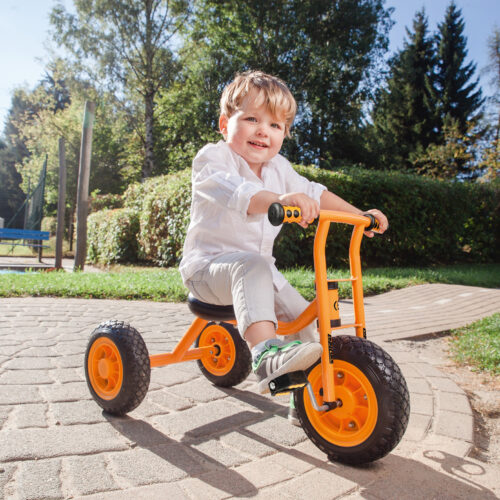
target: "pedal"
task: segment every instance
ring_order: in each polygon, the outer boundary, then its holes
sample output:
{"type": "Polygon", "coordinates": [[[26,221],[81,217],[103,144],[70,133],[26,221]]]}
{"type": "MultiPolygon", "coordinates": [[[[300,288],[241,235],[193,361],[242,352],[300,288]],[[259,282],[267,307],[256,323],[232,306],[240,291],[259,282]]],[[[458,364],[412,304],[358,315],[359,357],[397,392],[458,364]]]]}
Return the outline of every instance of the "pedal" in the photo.
{"type": "Polygon", "coordinates": [[[296,371],[294,372],[290,372],[276,378],[270,381],[268,385],[272,396],[279,395],[287,394],[293,390],[307,386],[308,381],[306,373],[303,371],[296,371]]]}

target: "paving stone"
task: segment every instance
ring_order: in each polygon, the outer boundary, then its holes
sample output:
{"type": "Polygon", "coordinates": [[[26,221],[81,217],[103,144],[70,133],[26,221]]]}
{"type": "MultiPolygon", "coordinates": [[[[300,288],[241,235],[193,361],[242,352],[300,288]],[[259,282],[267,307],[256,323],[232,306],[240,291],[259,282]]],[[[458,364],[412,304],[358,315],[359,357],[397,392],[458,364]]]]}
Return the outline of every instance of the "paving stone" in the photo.
{"type": "Polygon", "coordinates": [[[236,497],[238,498],[245,497],[254,498],[258,493],[258,489],[249,481],[239,473],[237,469],[229,469],[225,470],[210,472],[197,477],[192,477],[183,480],[177,483],[181,488],[187,492],[190,498],[200,499],[200,491],[202,495],[203,500],[216,500],[236,497]]]}
{"type": "Polygon", "coordinates": [[[61,464],[60,460],[36,460],[21,463],[16,477],[16,493],[17,498],[25,500],[37,500],[42,499],[47,500],[64,498],[61,486],[60,474],[61,470],[61,464]]]}
{"type": "Polygon", "coordinates": [[[250,464],[246,464],[236,468],[236,472],[248,480],[252,485],[258,489],[285,482],[289,479],[296,477],[295,473],[287,469],[279,462],[279,459],[276,455],[270,458],[268,457],[250,464]]]}
{"type": "Polygon", "coordinates": [[[60,402],[79,401],[89,399],[93,399],[85,382],[71,382],[69,383],[48,385],[40,387],[40,389],[46,401],[53,402],[60,402]]]}
{"type": "Polygon", "coordinates": [[[221,436],[220,439],[225,445],[243,453],[257,458],[261,458],[271,454],[276,453],[277,447],[274,443],[263,442],[256,440],[254,434],[247,435],[244,428],[237,431],[230,432],[221,436]]]}
{"type": "Polygon", "coordinates": [[[49,369],[53,367],[52,362],[50,358],[39,357],[41,358],[17,358],[11,359],[5,363],[4,368],[11,370],[38,370],[49,369]]]}
{"type": "Polygon", "coordinates": [[[408,377],[406,380],[409,391],[412,394],[425,394],[430,395],[432,394],[432,390],[428,383],[424,378],[420,378],[408,377]]]}
{"type": "Polygon", "coordinates": [[[272,443],[285,446],[293,446],[307,439],[305,433],[301,428],[291,425],[286,418],[279,416],[271,416],[270,414],[269,418],[250,425],[247,425],[246,428],[248,435],[254,434],[256,440],[263,440],[264,443],[272,443]]]}
{"type": "Polygon", "coordinates": [[[40,394],[38,387],[18,385],[0,385],[0,405],[5,405],[29,403],[36,403],[45,401],[40,394]]]}
{"type": "Polygon", "coordinates": [[[195,439],[204,436],[208,436],[229,431],[260,418],[260,412],[243,411],[239,408],[225,401],[215,401],[189,409],[179,413],[156,417],[155,421],[159,430],[172,437],[180,437],[184,440],[195,439]]]}
{"type": "Polygon", "coordinates": [[[184,398],[174,395],[167,390],[149,391],[146,397],[152,402],[172,411],[179,411],[187,409],[193,407],[195,403],[184,398]]]}
{"type": "Polygon", "coordinates": [[[166,408],[157,404],[153,402],[146,396],[144,400],[141,403],[136,409],[129,413],[130,416],[134,418],[145,418],[168,414],[170,412],[166,408]]]}
{"type": "Polygon", "coordinates": [[[187,398],[195,401],[204,403],[221,399],[227,397],[227,391],[223,390],[212,384],[208,380],[204,379],[205,380],[195,380],[190,382],[174,385],[176,386],[170,388],[170,392],[178,396],[187,398]]]}
{"type": "Polygon", "coordinates": [[[443,410],[453,412],[463,413],[468,415],[472,415],[472,411],[467,397],[464,393],[460,394],[445,392],[438,391],[437,396],[437,400],[440,410],[443,410]]]}
{"type": "Polygon", "coordinates": [[[147,485],[153,483],[169,482],[178,480],[189,475],[198,475],[206,471],[206,468],[190,454],[186,452],[186,447],[175,443],[153,447],[146,449],[138,447],[132,450],[116,454],[110,454],[109,456],[115,475],[129,482],[131,486],[147,485]]]}
{"type": "Polygon", "coordinates": [[[312,498],[319,500],[323,500],[339,497],[357,488],[357,483],[353,481],[344,478],[328,470],[319,469],[315,469],[289,481],[283,484],[280,489],[285,494],[295,499],[312,498]]]}
{"type": "Polygon", "coordinates": [[[404,439],[419,442],[423,440],[430,430],[433,418],[429,415],[425,415],[414,413],[410,413],[410,416],[408,426],[404,435],[404,439]]]}
{"type": "Polygon", "coordinates": [[[26,346],[17,345],[11,346],[13,345],[8,345],[4,346],[0,346],[0,355],[5,356],[11,358],[15,355],[17,356],[21,354],[22,351],[26,350],[26,346]]]}
{"type": "Polygon", "coordinates": [[[53,384],[54,381],[50,375],[48,370],[36,370],[7,370],[0,375],[0,384],[11,385],[32,385],[53,384]]]}
{"type": "MultiPolygon", "coordinates": [[[[197,373],[191,373],[187,374],[185,370],[178,370],[177,368],[181,364],[175,364],[177,365],[162,367],[154,368],[151,373],[151,381],[160,385],[168,387],[175,386],[182,383],[187,382],[196,378],[200,377],[200,373],[198,368],[196,366],[197,373]]],[[[184,366],[187,363],[183,363],[184,366]]]]}
{"type": "Polygon", "coordinates": [[[8,464],[0,463],[0,498],[5,498],[4,494],[6,487],[6,485],[10,482],[14,475],[17,469],[17,464],[8,464]]]}
{"type": "Polygon", "coordinates": [[[101,455],[94,456],[72,457],[63,459],[63,470],[70,488],[72,496],[83,495],[87,495],[114,490],[120,490],[119,486],[113,478],[112,475],[108,469],[108,465],[105,459],[105,455],[101,455]]]}
{"type": "Polygon", "coordinates": [[[32,460],[46,458],[51,458],[68,455],[80,455],[109,451],[125,450],[129,448],[129,442],[108,424],[96,424],[91,426],[87,425],[61,426],[44,429],[1,429],[0,434],[0,441],[2,445],[0,449],[0,461],[32,460]]]}
{"type": "Polygon", "coordinates": [[[168,500],[193,500],[178,485],[177,483],[169,483],[167,484],[157,484],[122,490],[110,492],[103,492],[98,494],[81,497],[75,497],[75,500],[147,500],[168,498],[168,500]]]}
{"type": "Polygon", "coordinates": [[[55,382],[64,384],[70,382],[79,382],[85,380],[85,377],[83,367],[78,368],[59,368],[53,369],[49,372],[55,382]]]}
{"type": "Polygon", "coordinates": [[[427,377],[427,379],[430,383],[433,388],[440,391],[458,394],[463,394],[463,390],[452,380],[446,377],[427,377]]]}
{"type": "Polygon", "coordinates": [[[221,443],[218,439],[213,439],[191,444],[190,448],[199,452],[203,459],[213,464],[214,468],[222,468],[239,466],[250,461],[252,457],[245,456],[232,448],[230,448],[221,443]]]}
{"type": "Polygon", "coordinates": [[[410,401],[411,413],[415,413],[424,415],[433,416],[434,414],[434,401],[432,395],[418,394],[412,393],[410,390],[410,401]]]}
{"type": "Polygon", "coordinates": [[[462,440],[468,443],[473,443],[473,422],[469,415],[448,411],[440,410],[437,416],[437,420],[435,429],[435,433],[439,435],[462,440]]]}
{"type": "Polygon", "coordinates": [[[21,429],[26,428],[37,427],[44,428],[48,427],[47,414],[47,404],[43,403],[39,404],[25,404],[21,406],[16,406],[13,411],[12,420],[16,428],[21,429]]]}
{"type": "Polygon", "coordinates": [[[64,368],[79,368],[83,367],[84,361],[84,357],[81,355],[69,355],[67,356],[57,356],[53,358],[53,363],[55,367],[64,368]]]}
{"type": "Polygon", "coordinates": [[[93,400],[83,400],[85,401],[80,401],[53,403],[50,404],[50,410],[53,419],[57,425],[93,424],[107,421],[103,414],[102,408],[93,400]]]}
{"type": "Polygon", "coordinates": [[[16,407],[12,406],[0,406],[0,430],[9,417],[9,415],[13,410],[16,407]]]}
{"type": "Polygon", "coordinates": [[[51,347],[29,347],[18,354],[18,356],[23,357],[35,357],[33,358],[42,357],[55,357],[59,356],[55,348],[51,347]]]}

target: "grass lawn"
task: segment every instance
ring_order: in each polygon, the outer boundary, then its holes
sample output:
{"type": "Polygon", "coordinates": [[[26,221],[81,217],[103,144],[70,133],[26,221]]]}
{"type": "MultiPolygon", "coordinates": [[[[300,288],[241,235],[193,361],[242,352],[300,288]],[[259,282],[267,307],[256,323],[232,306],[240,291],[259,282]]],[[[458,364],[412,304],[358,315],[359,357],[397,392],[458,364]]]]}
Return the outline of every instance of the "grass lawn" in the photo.
{"type": "Polygon", "coordinates": [[[500,376],[500,312],[492,316],[485,318],[466,327],[455,330],[451,340],[451,351],[454,358],[458,363],[470,365],[473,369],[481,371],[486,371],[500,376]]]}
{"type": "MultiPolygon", "coordinates": [[[[20,274],[0,274],[0,297],[31,296],[47,296],[122,299],[136,299],[177,302],[186,300],[187,292],[176,268],[163,269],[125,266],[114,266],[101,273],[68,273],[63,271],[45,272],[31,272],[20,274]]],[[[363,276],[364,295],[372,295],[414,285],[428,283],[444,283],[488,287],[500,287],[500,264],[486,264],[488,265],[452,266],[438,267],[426,269],[408,268],[379,268],[365,269],[363,276]]],[[[310,269],[299,268],[284,271],[285,277],[310,301],[314,296],[314,274],[310,269]]],[[[329,278],[349,278],[349,270],[329,270],[329,278]]],[[[341,298],[351,297],[350,283],[340,283],[339,292],[341,298]]]]}

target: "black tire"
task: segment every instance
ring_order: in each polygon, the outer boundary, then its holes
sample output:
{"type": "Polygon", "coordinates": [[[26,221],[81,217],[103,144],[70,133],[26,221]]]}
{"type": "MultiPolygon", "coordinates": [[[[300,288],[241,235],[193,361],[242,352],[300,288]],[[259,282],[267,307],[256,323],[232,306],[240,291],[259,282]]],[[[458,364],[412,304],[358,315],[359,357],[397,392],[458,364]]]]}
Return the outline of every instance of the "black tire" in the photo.
{"type": "Polygon", "coordinates": [[[204,376],[215,385],[223,387],[231,387],[237,385],[245,380],[248,376],[251,370],[252,361],[250,351],[246,343],[242,338],[237,329],[232,325],[228,323],[215,323],[211,322],[205,327],[196,340],[195,345],[197,347],[210,345],[214,346],[213,354],[209,359],[199,360],[197,362],[200,369],[204,376]]]}
{"type": "Polygon", "coordinates": [[[148,350],[142,337],[138,331],[127,323],[113,320],[101,324],[91,333],[85,356],[85,373],[88,387],[95,401],[107,412],[114,415],[123,415],[135,409],[143,400],[148,390],[151,370],[148,350]]]}
{"type": "MultiPolygon", "coordinates": [[[[333,336],[334,367],[336,380],[336,397],[340,394],[345,394],[346,404],[342,407],[321,414],[312,408],[306,388],[296,390],[294,394],[296,408],[299,420],[304,430],[313,443],[328,455],[331,460],[353,465],[367,463],[381,458],[393,450],[402,438],[408,424],[410,409],[409,394],[405,380],[398,366],[389,354],[372,342],[353,336],[333,336]]],[[[318,404],[322,404],[321,374],[321,367],[318,362],[308,370],[309,381],[316,381],[315,394],[318,404]]]]}

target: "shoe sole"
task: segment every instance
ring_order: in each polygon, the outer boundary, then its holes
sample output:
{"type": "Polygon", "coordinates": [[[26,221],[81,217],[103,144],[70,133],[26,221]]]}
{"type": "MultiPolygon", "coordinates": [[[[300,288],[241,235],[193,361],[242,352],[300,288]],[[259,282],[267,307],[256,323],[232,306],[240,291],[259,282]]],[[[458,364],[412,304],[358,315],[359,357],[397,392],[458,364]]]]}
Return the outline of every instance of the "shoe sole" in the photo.
{"type": "Polygon", "coordinates": [[[268,385],[270,381],[284,374],[295,371],[300,371],[305,370],[318,360],[322,353],[322,346],[317,343],[313,343],[301,350],[300,357],[296,356],[293,357],[284,364],[277,370],[267,377],[258,383],[258,392],[261,394],[266,394],[270,392],[269,386],[268,385]]]}

